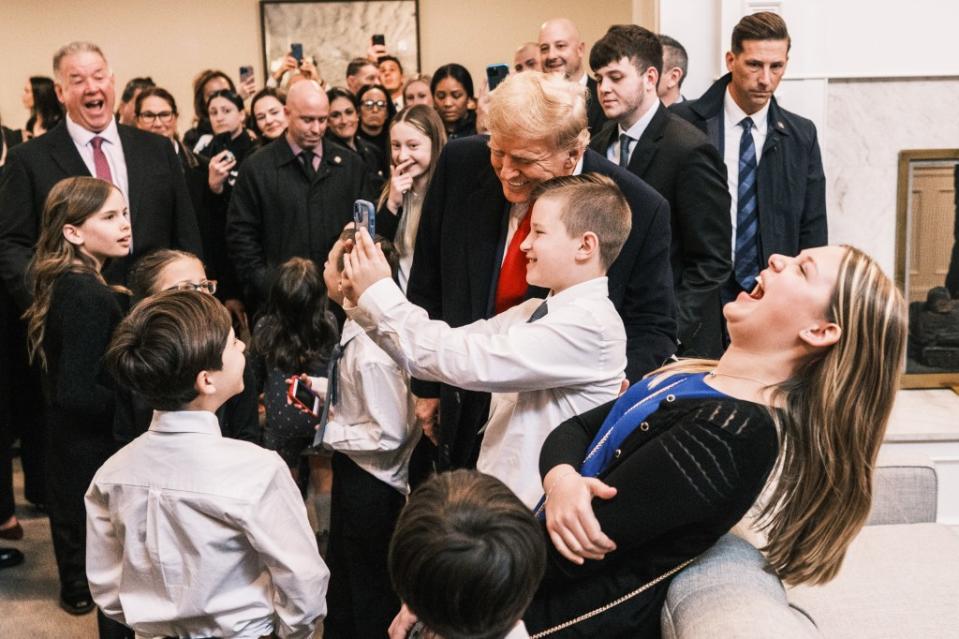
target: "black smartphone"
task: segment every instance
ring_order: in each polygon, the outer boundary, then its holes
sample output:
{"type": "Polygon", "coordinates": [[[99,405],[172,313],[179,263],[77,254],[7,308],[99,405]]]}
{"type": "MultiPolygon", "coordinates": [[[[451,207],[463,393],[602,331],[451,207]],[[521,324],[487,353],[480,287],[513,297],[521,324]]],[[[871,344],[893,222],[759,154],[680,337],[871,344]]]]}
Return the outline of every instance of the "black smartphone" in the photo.
{"type": "Polygon", "coordinates": [[[489,91],[493,91],[509,74],[509,67],[505,64],[493,64],[486,67],[486,71],[489,91]]]}
{"type": "Polygon", "coordinates": [[[380,45],[385,46],[385,34],[372,34],[372,45],[380,45]]]}
{"type": "Polygon", "coordinates": [[[354,231],[358,232],[361,227],[365,227],[369,233],[371,238],[375,237],[375,223],[376,213],[374,205],[370,202],[366,200],[359,199],[354,202],[353,209],[354,231]]]}
{"type": "Polygon", "coordinates": [[[302,43],[291,43],[291,52],[292,56],[296,59],[297,63],[302,63],[303,59],[303,47],[302,43]]]}
{"type": "Polygon", "coordinates": [[[239,79],[241,84],[248,80],[249,78],[253,76],[254,72],[252,65],[247,65],[239,67],[239,79]]]}

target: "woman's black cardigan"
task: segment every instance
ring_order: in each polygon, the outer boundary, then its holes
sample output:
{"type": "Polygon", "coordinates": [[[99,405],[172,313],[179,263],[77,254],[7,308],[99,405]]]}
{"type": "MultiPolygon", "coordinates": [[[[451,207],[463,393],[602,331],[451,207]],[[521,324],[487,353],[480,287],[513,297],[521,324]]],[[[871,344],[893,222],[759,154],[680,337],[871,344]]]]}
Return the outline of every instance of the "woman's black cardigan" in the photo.
{"type": "MultiPolygon", "coordinates": [[[[623,443],[600,478],[619,492],[610,500],[593,499],[593,509],[602,529],[618,546],[602,560],[577,566],[561,557],[547,537],[548,559],[546,575],[524,619],[531,634],[595,609],[622,596],[709,548],[741,519],[759,496],[778,455],[778,437],[770,411],[762,405],[726,397],[721,399],[667,399],[623,443]]],[[[557,636],[658,637],[660,612],[668,584],[668,579],[645,593],[557,636]]],[[[569,464],[578,469],[594,437],[615,402],[611,402],[562,423],[548,437],[541,452],[540,469],[543,476],[556,465],[569,464]]]]}

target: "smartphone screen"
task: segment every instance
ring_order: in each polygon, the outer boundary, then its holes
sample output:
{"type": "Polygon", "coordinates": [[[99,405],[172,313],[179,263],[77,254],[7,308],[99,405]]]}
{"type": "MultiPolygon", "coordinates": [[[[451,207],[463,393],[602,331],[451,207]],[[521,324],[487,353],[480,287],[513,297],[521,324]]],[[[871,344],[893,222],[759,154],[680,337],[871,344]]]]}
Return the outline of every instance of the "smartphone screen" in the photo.
{"type": "Polygon", "coordinates": [[[368,201],[359,199],[354,202],[353,209],[353,217],[355,225],[355,231],[358,232],[361,227],[366,227],[369,233],[371,238],[375,237],[375,218],[376,214],[374,205],[368,201]]]}
{"type": "Polygon", "coordinates": [[[487,71],[486,69],[489,90],[492,91],[509,75],[509,67],[504,64],[494,64],[487,66],[487,71]]]}
{"type": "Polygon", "coordinates": [[[291,384],[289,393],[291,398],[303,408],[307,409],[316,416],[319,417],[320,397],[311,389],[300,383],[299,379],[295,379],[291,384]]]}
{"type": "Polygon", "coordinates": [[[385,38],[384,34],[372,34],[372,45],[381,45],[385,46],[385,38]]]}
{"type": "Polygon", "coordinates": [[[291,43],[291,53],[298,63],[301,63],[303,59],[303,47],[302,43],[291,43]]]}

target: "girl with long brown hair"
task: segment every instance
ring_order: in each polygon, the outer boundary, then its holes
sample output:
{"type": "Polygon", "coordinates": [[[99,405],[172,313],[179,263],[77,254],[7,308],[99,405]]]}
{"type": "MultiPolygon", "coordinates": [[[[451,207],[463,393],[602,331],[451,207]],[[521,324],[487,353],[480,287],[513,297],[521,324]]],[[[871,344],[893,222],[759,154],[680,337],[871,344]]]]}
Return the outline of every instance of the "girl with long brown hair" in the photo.
{"type": "Polygon", "coordinates": [[[59,605],[72,614],[83,614],[94,608],[85,573],[85,530],[84,493],[98,467],[116,450],[112,432],[115,399],[112,383],[100,364],[113,330],[123,316],[117,289],[109,287],[100,272],[107,260],[128,256],[131,245],[131,228],[125,201],[118,188],[105,181],[90,177],[73,177],[57,182],[46,200],[36,253],[28,271],[32,281],[33,301],[24,316],[28,325],[28,349],[31,359],[41,365],[48,439],[48,461],[49,477],[48,509],[61,586],[59,605]]]}
{"type": "Polygon", "coordinates": [[[433,108],[423,105],[415,105],[404,109],[391,121],[389,145],[392,170],[389,182],[385,185],[379,200],[380,219],[399,218],[393,242],[400,257],[398,281],[401,289],[405,292],[413,259],[413,251],[424,197],[436,168],[440,154],[447,141],[447,137],[442,121],[433,108]]]}
{"type": "Polygon", "coordinates": [[[770,477],[775,477],[760,508],[767,541],[764,550],[771,568],[788,584],[825,582],[836,576],[850,543],[867,519],[872,493],[872,473],[898,386],[907,333],[907,309],[901,294],[871,258],[850,246],[807,249],[795,258],[773,255],[751,294],[742,293],[723,309],[732,343],[719,361],[680,361],[651,374],[615,401],[563,423],[548,438],[541,452],[546,529],[552,543],[546,576],[525,618],[532,636],[547,636],[563,628],[562,636],[659,637],[660,611],[670,577],[727,533],[755,503],[770,477]]]}

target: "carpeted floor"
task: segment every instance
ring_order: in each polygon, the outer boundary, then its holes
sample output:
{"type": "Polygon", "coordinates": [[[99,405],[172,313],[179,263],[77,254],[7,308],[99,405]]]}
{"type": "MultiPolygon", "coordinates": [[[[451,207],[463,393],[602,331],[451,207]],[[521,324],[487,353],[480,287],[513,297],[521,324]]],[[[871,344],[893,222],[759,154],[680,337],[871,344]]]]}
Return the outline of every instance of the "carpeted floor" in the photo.
{"type": "Polygon", "coordinates": [[[15,483],[17,510],[16,514],[26,533],[21,541],[0,540],[0,545],[17,548],[25,554],[27,560],[19,566],[0,570],[0,639],[84,639],[97,637],[96,615],[92,612],[78,617],[64,612],[57,604],[59,587],[48,519],[30,506],[23,497],[22,482],[19,460],[15,460],[15,483]]]}

